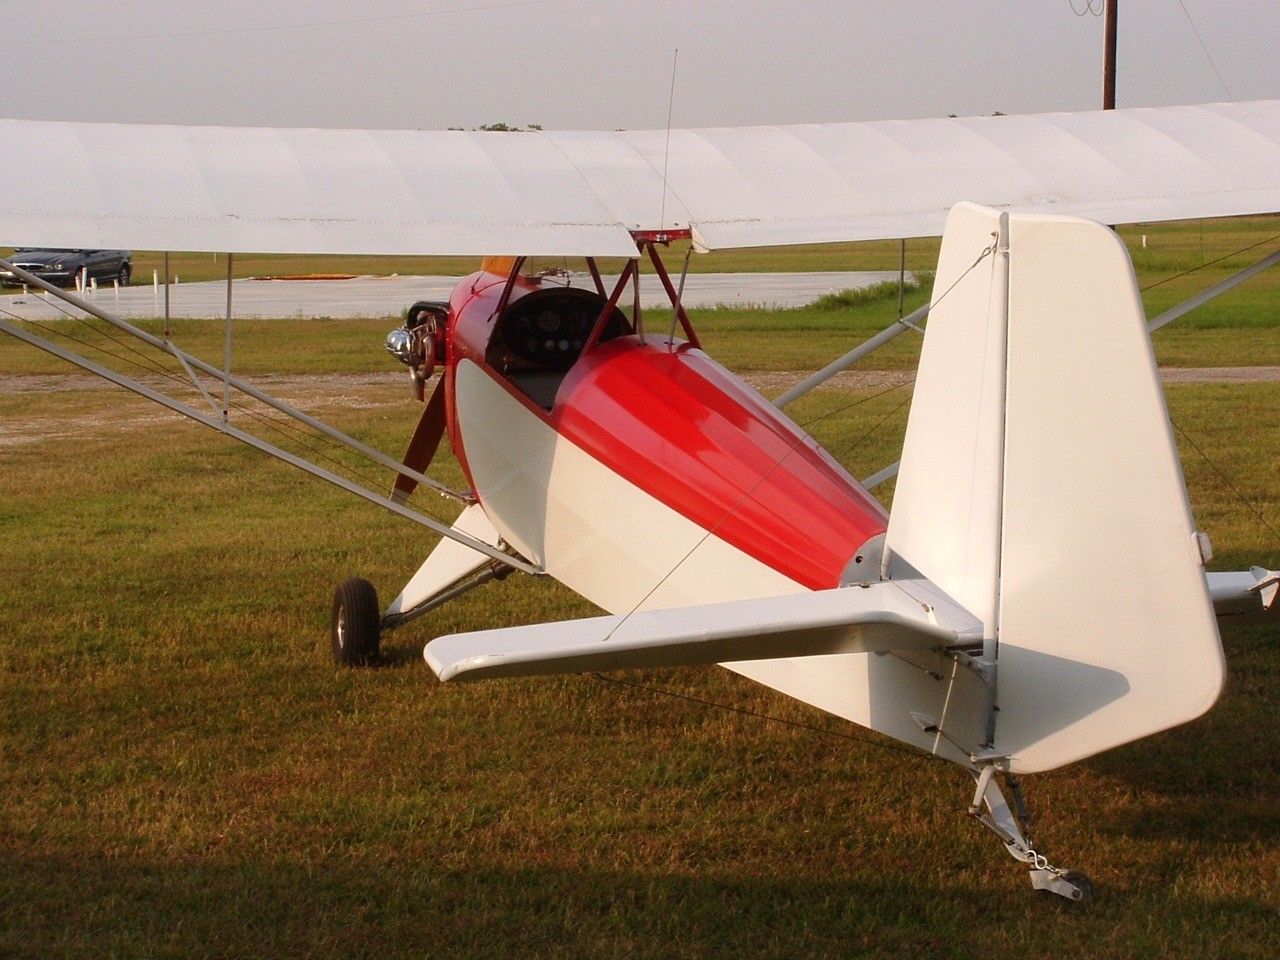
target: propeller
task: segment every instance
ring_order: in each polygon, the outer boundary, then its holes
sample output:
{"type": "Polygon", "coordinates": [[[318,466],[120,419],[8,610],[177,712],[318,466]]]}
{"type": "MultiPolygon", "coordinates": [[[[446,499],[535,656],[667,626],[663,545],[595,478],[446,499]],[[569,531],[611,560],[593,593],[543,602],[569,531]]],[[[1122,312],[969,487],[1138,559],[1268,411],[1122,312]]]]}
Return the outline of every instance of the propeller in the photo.
{"type": "MultiPolygon", "coordinates": [[[[413,434],[403,460],[405,466],[421,474],[426,472],[442,439],[446,425],[444,379],[443,374],[437,381],[413,434]]],[[[404,503],[418,486],[418,481],[405,474],[398,474],[390,498],[397,503],[404,503]]]]}

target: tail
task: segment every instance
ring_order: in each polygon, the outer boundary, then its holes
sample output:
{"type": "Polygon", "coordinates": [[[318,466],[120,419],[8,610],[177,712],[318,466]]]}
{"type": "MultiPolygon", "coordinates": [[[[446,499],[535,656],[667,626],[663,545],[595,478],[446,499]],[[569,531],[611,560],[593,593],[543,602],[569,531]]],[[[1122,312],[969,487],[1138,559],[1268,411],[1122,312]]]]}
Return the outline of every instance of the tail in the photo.
{"type": "Polygon", "coordinates": [[[1013,215],[960,203],[948,219],[886,542],[885,568],[889,577],[927,577],[984,624],[985,652],[998,663],[996,750],[1023,772],[1052,768],[1192,719],[1211,707],[1225,677],[1222,650],[1202,568],[1202,538],[1195,529],[1128,251],[1112,230],[1095,222],[1055,216],[1013,215]]]}

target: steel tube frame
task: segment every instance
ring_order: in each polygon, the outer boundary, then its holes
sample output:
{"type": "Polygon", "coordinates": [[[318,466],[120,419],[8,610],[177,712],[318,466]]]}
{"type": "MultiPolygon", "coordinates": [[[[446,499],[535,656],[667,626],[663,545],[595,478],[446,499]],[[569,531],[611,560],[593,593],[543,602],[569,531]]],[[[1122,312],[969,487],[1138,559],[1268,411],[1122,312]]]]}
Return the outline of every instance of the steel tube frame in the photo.
{"type": "MultiPolygon", "coordinates": [[[[675,314],[690,344],[695,348],[701,348],[701,344],[681,301],[681,293],[675,289],[653,243],[647,242],[645,246],[656,273],[673,307],[675,314]]],[[[684,279],[682,275],[681,286],[682,291],[684,279]]]]}
{"type": "MultiPolygon", "coordinates": [[[[453,490],[436,481],[406,467],[400,462],[356,440],[263,392],[235,376],[228,376],[229,383],[238,390],[280,412],[375,460],[381,465],[412,477],[429,488],[445,496],[466,504],[476,502],[472,495],[453,490]]],[[[67,292],[53,286],[0,258],[0,265],[13,270],[23,279],[53,294],[68,303],[104,321],[160,350],[173,355],[189,370],[188,364],[219,380],[224,380],[224,372],[180,350],[170,341],[160,339],[126,322],[67,292]]],[[[213,400],[193,376],[195,383],[213,406],[213,400]]]]}
{"type": "Polygon", "coordinates": [[[509,572],[509,568],[490,566],[453,584],[409,610],[394,614],[383,616],[381,623],[383,629],[388,630],[395,629],[421,617],[450,601],[509,572]]]}
{"type": "Polygon", "coordinates": [[[904,318],[895,320],[893,324],[779,396],[774,402],[775,406],[782,408],[826,382],[855,363],[906,331],[910,329],[919,330],[916,324],[927,316],[931,304],[925,304],[904,318]]]}
{"type": "Polygon", "coordinates": [[[1280,249],[1248,267],[1165,312],[1148,322],[1147,331],[1151,333],[1242,283],[1280,262],[1280,249]]]}
{"type": "Polygon", "coordinates": [[[638,258],[629,260],[617,281],[614,289],[594,326],[582,351],[583,356],[590,351],[598,342],[607,322],[613,311],[616,307],[633,271],[637,270],[638,258]]]}

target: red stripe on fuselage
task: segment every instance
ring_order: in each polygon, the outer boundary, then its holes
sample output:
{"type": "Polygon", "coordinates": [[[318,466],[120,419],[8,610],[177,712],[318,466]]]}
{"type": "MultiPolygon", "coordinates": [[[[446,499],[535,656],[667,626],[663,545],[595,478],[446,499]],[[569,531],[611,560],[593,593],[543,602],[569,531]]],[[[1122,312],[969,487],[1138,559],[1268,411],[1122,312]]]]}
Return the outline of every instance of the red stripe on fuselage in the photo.
{"type": "MultiPolygon", "coordinates": [[[[628,336],[594,346],[567,374],[549,414],[484,362],[486,348],[495,328],[493,318],[504,278],[482,274],[465,279],[454,292],[448,352],[448,375],[464,357],[479,365],[517,400],[600,463],[719,538],[811,589],[834,587],[855,550],[887,528],[887,512],[843,468],[779,410],[699,350],[682,343],[669,350],[665,338],[650,337],[648,345],[628,336]]],[[[473,488],[450,383],[447,393],[450,440],[473,488]]],[[[513,293],[513,300],[537,286],[523,283],[513,293]]]]}
{"type": "Polygon", "coordinates": [[[560,390],[550,420],[561,435],[640,488],[729,543],[811,589],[834,587],[856,549],[886,529],[887,513],[840,465],[774,406],[700,351],[681,343],[672,351],[663,343],[641,344],[632,336],[601,344],[574,366],[560,390]]]}

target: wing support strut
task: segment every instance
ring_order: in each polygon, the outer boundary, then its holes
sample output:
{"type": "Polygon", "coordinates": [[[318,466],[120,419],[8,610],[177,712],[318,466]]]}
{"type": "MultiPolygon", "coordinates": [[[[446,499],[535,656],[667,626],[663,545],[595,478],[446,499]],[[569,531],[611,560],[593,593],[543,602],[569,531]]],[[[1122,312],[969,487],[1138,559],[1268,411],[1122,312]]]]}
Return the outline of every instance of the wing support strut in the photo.
{"type": "Polygon", "coordinates": [[[1147,326],[1148,334],[1175,320],[1280,262],[1280,249],[1191,298],[1163,313],[1148,322],[1147,326]]]}
{"type": "Polygon", "coordinates": [[[909,329],[919,330],[917,324],[927,317],[931,305],[926,303],[906,317],[895,320],[893,324],[779,396],[774,402],[775,406],[782,408],[829,380],[909,329]]]}
{"type": "MultiPolygon", "coordinates": [[[[923,319],[928,312],[928,303],[909,316],[899,320],[882,332],[792,388],[775,400],[775,405],[781,408],[825,382],[894,338],[909,326],[923,319]]],[[[1147,332],[1151,333],[1205,304],[1280,262],[1280,249],[1147,322],[1147,332]]],[[[861,484],[869,490],[897,475],[901,461],[896,461],[864,479],[861,484]]]]}
{"type": "MultiPolygon", "coordinates": [[[[258,401],[349,447],[383,466],[409,476],[445,497],[468,505],[476,500],[473,495],[452,489],[407,467],[399,461],[346,435],[330,426],[259,390],[247,382],[180,350],[171,341],[158,338],[81,298],[54,286],[0,257],[0,265],[31,286],[40,288],[69,304],[174,357],[181,363],[196,386],[216,411],[216,404],[191,371],[192,367],[212,376],[258,401]]],[[[45,341],[37,339],[33,345],[45,350],[45,341]]],[[[72,363],[85,366],[73,358],[72,363]]]]}
{"type": "MultiPolygon", "coordinates": [[[[535,575],[545,573],[542,569],[377,493],[222,421],[218,415],[210,416],[137,381],[1,320],[0,331],[246,444],[430,529],[507,566],[535,575]]],[[[0,265],[5,265],[24,281],[47,290],[60,298],[166,352],[171,352],[181,360],[221,379],[224,374],[195,358],[74,296],[56,288],[0,259],[0,265]]],[[[400,472],[406,471],[402,464],[360,443],[232,377],[232,385],[258,400],[307,424],[400,472]]],[[[420,478],[435,488],[461,498],[432,480],[420,478]]]]}
{"type": "Polygon", "coordinates": [[[172,410],[335,485],[458,542],[501,563],[530,574],[541,575],[545,571],[521,559],[461,533],[431,518],[357,484],[228,424],[223,424],[219,418],[206,415],[160,392],[26,332],[0,319],[0,331],[56,356],[172,410]]]}

